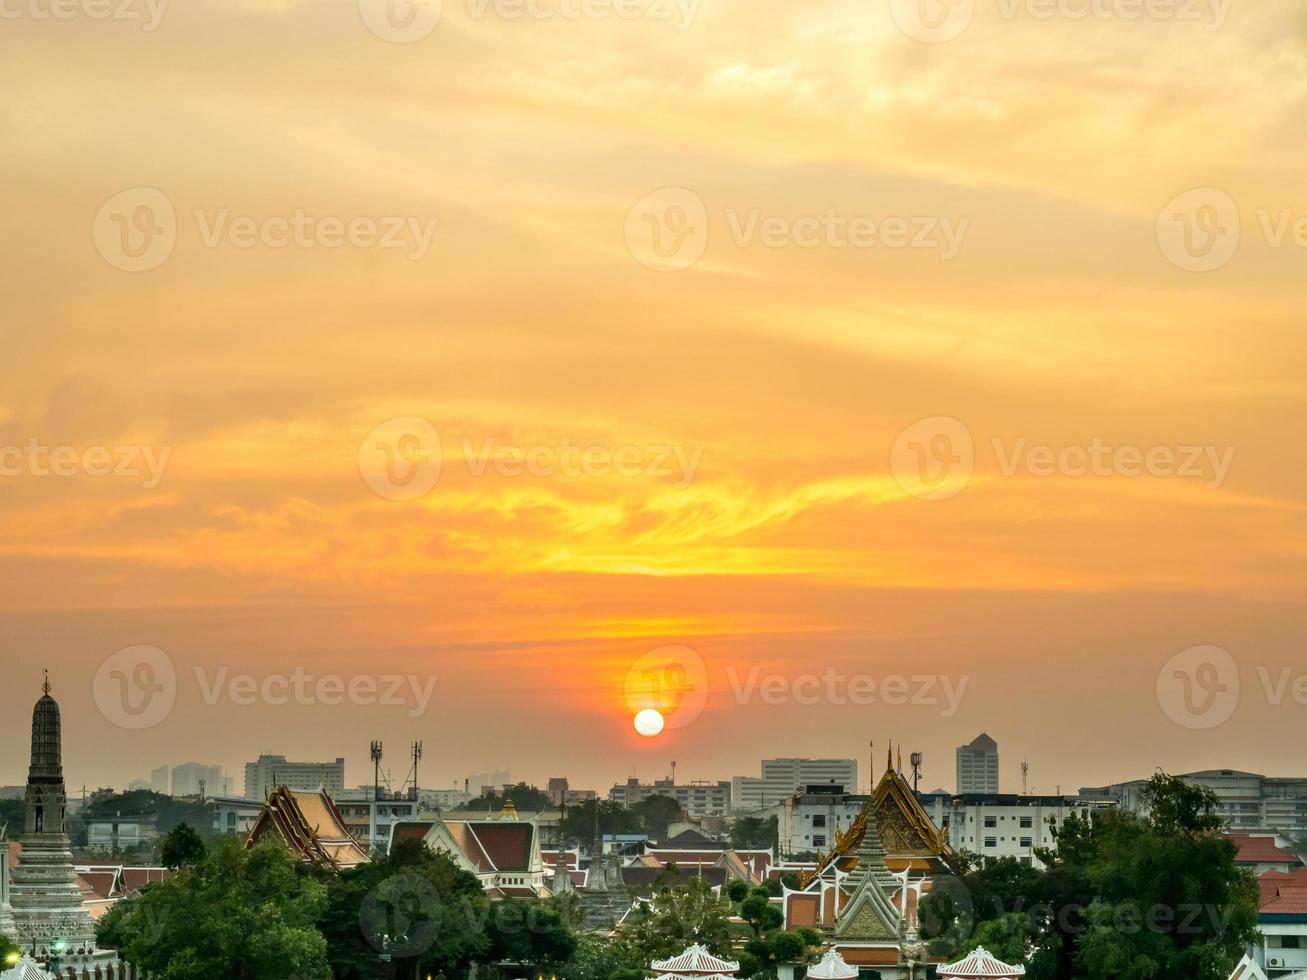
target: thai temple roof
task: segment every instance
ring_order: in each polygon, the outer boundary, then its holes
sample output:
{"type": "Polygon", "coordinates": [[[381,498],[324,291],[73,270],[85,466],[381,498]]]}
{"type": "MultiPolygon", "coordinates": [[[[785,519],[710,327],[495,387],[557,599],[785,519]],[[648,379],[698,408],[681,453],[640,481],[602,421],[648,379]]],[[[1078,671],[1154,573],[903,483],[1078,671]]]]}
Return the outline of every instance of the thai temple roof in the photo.
{"type": "Polygon", "coordinates": [[[859,975],[858,969],[847,964],[836,948],[830,948],[819,962],[807,970],[807,977],[813,980],[852,980],[859,975]]]}
{"type": "Polygon", "coordinates": [[[249,836],[246,846],[252,846],[272,834],[281,840],[305,862],[320,866],[345,868],[357,866],[370,860],[370,855],[346,829],[343,817],[326,791],[298,791],[279,786],[270,795],[249,836]]]}
{"type": "Polygon", "coordinates": [[[996,958],[983,947],[979,947],[958,963],[940,967],[937,975],[942,978],[959,978],[959,980],[971,980],[971,978],[997,978],[1003,980],[1024,976],[1026,971],[1024,966],[1006,964],[996,958]]]}
{"type": "Polygon", "coordinates": [[[680,954],[667,960],[652,962],[652,970],[661,975],[670,975],[678,977],[707,977],[725,975],[734,975],[739,969],[739,961],[729,961],[713,956],[704,945],[693,944],[680,954]]]}

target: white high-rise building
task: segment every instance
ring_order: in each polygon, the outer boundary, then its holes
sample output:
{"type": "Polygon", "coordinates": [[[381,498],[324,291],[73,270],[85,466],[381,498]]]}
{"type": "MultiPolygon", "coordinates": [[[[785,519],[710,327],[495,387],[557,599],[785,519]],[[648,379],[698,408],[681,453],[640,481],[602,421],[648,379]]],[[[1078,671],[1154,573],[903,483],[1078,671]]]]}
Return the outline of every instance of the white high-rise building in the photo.
{"type": "Polygon", "coordinates": [[[958,747],[956,755],[957,763],[957,794],[997,794],[999,790],[999,757],[997,743],[987,734],[983,733],[967,745],[958,747]]]}
{"type": "Polygon", "coordinates": [[[199,796],[202,790],[205,796],[229,796],[232,788],[230,779],[225,776],[220,766],[211,766],[190,762],[173,767],[171,771],[171,793],[174,797],[199,796]]]}
{"type": "Polygon", "coordinates": [[[821,784],[840,786],[852,793],[857,787],[857,761],[850,759],[779,758],[762,760],[760,777],[733,777],[731,789],[731,804],[735,813],[745,813],[760,810],[779,803],[796,793],[801,786],[821,784]]]}
{"type": "Polygon", "coordinates": [[[314,790],[323,787],[331,797],[339,797],[344,792],[344,758],[338,758],[333,762],[291,762],[281,755],[261,755],[257,761],[245,765],[245,799],[265,800],[270,792],[281,785],[289,789],[314,790]]]}

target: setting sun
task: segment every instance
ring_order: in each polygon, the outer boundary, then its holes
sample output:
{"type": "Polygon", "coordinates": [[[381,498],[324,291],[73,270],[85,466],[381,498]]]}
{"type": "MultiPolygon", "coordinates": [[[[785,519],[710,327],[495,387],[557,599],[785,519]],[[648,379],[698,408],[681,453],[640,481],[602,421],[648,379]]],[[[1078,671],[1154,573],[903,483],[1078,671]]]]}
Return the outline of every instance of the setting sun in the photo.
{"type": "Polygon", "coordinates": [[[642,736],[651,738],[660,734],[664,728],[664,717],[657,709],[644,709],[636,714],[634,718],[634,729],[642,736]]]}

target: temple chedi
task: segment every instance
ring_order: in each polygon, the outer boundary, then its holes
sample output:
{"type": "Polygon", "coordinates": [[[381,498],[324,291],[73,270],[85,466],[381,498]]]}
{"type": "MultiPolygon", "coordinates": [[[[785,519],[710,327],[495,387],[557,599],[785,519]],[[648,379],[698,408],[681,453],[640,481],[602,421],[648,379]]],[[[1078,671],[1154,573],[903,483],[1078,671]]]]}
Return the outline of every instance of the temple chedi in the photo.
{"type": "Polygon", "coordinates": [[[96,955],[94,926],[76,882],[66,821],[66,796],[61,757],[61,726],[59,705],[51,696],[51,686],[47,675],[42,696],[35,705],[32,723],[31,760],[25,795],[26,815],[20,853],[9,887],[10,913],[13,925],[12,939],[24,952],[33,951],[38,960],[49,960],[52,952],[65,964],[104,959],[104,954],[96,955]]]}

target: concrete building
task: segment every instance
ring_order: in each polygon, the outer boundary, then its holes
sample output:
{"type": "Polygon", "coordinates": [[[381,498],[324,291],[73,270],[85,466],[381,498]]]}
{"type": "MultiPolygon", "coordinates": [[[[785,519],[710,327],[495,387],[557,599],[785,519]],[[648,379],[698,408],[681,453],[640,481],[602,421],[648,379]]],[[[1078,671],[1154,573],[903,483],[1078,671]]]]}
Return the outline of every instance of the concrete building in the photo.
{"type": "Polygon", "coordinates": [[[806,785],[827,784],[855,790],[857,786],[857,762],[852,759],[779,758],[762,760],[760,777],[735,777],[731,783],[732,809],[738,814],[747,814],[779,804],[806,785]]]}
{"type": "Polygon", "coordinates": [[[1270,871],[1258,878],[1259,894],[1258,926],[1261,936],[1260,944],[1253,949],[1253,957],[1270,980],[1298,975],[1307,970],[1307,868],[1300,867],[1291,872],[1270,871]]]}
{"type": "Polygon", "coordinates": [[[87,848],[93,851],[121,851],[154,844],[160,837],[157,827],[157,817],[153,815],[116,815],[111,817],[99,817],[87,824],[87,848]]]}
{"type": "Polygon", "coordinates": [[[212,829],[215,833],[235,835],[241,838],[246,837],[253,828],[263,808],[263,801],[229,796],[210,796],[207,801],[213,815],[212,829]]]}
{"type": "Polygon", "coordinates": [[[598,799],[598,793],[593,790],[576,790],[570,788],[569,780],[564,777],[553,777],[548,781],[547,793],[551,802],[555,806],[570,806],[598,799]]]}
{"type": "Polygon", "coordinates": [[[997,743],[987,734],[983,733],[967,745],[958,747],[956,751],[957,779],[957,795],[978,793],[985,794],[999,794],[999,757],[997,743]]]}
{"type": "Polygon", "coordinates": [[[836,833],[847,829],[857,818],[869,799],[867,795],[848,792],[845,787],[837,784],[821,783],[803,786],[779,803],[761,812],[760,816],[777,816],[780,857],[788,859],[796,855],[828,851],[834,843],[836,833]]]}
{"type": "Polygon", "coordinates": [[[279,785],[289,789],[310,790],[324,788],[330,796],[335,797],[343,793],[345,788],[344,759],[339,757],[333,762],[289,762],[284,756],[264,754],[256,761],[245,765],[245,798],[264,800],[279,785]]]}
{"type": "Polygon", "coordinates": [[[171,771],[171,794],[175,797],[198,796],[230,796],[232,792],[232,780],[226,776],[220,766],[212,766],[189,762],[173,767],[171,771]]]}
{"type": "Polygon", "coordinates": [[[1111,801],[1060,796],[1024,796],[1012,794],[962,794],[951,797],[921,793],[918,798],[934,823],[947,834],[950,846],[957,851],[966,851],[988,860],[1013,858],[1023,864],[1038,867],[1043,866],[1034,853],[1036,848],[1056,848],[1052,830],[1059,827],[1073,814],[1086,815],[1094,811],[1112,807],[1111,801]]]}
{"type": "Polygon", "coordinates": [[[424,811],[448,810],[457,808],[465,805],[473,798],[471,794],[465,790],[455,789],[428,789],[424,788],[419,791],[420,808],[424,811]]]}
{"type": "Polygon", "coordinates": [[[384,851],[389,847],[393,827],[396,823],[417,821],[419,814],[420,802],[417,794],[391,793],[383,789],[380,798],[374,798],[374,788],[368,787],[362,791],[348,792],[335,799],[336,806],[342,817],[347,830],[362,844],[384,851]]]}
{"type": "Polygon", "coordinates": [[[170,772],[168,766],[162,766],[152,770],[150,774],[149,787],[152,791],[164,795],[169,795],[171,791],[170,782],[170,772]]]}
{"type": "Polygon", "coordinates": [[[492,794],[500,787],[511,785],[510,774],[505,770],[492,770],[471,774],[465,781],[465,787],[471,794],[470,798],[492,794]]]}
{"type": "Polygon", "coordinates": [[[658,780],[650,784],[643,784],[633,777],[624,784],[615,785],[610,791],[608,798],[626,808],[631,808],[651,796],[667,796],[676,800],[688,816],[695,819],[724,816],[729,812],[731,804],[731,783],[724,781],[693,781],[687,784],[675,784],[669,779],[658,780]]]}
{"type": "MultiPolygon", "coordinates": [[[[1201,771],[1180,775],[1185,782],[1212,790],[1218,798],[1217,811],[1231,831],[1259,831],[1278,832],[1298,839],[1307,834],[1307,777],[1280,778],[1236,770],[1224,769],[1201,771]]],[[[1148,810],[1142,796],[1149,780],[1142,779],[1109,786],[1081,789],[1081,797],[1100,797],[1114,801],[1125,811],[1143,815],[1148,810]]]]}

